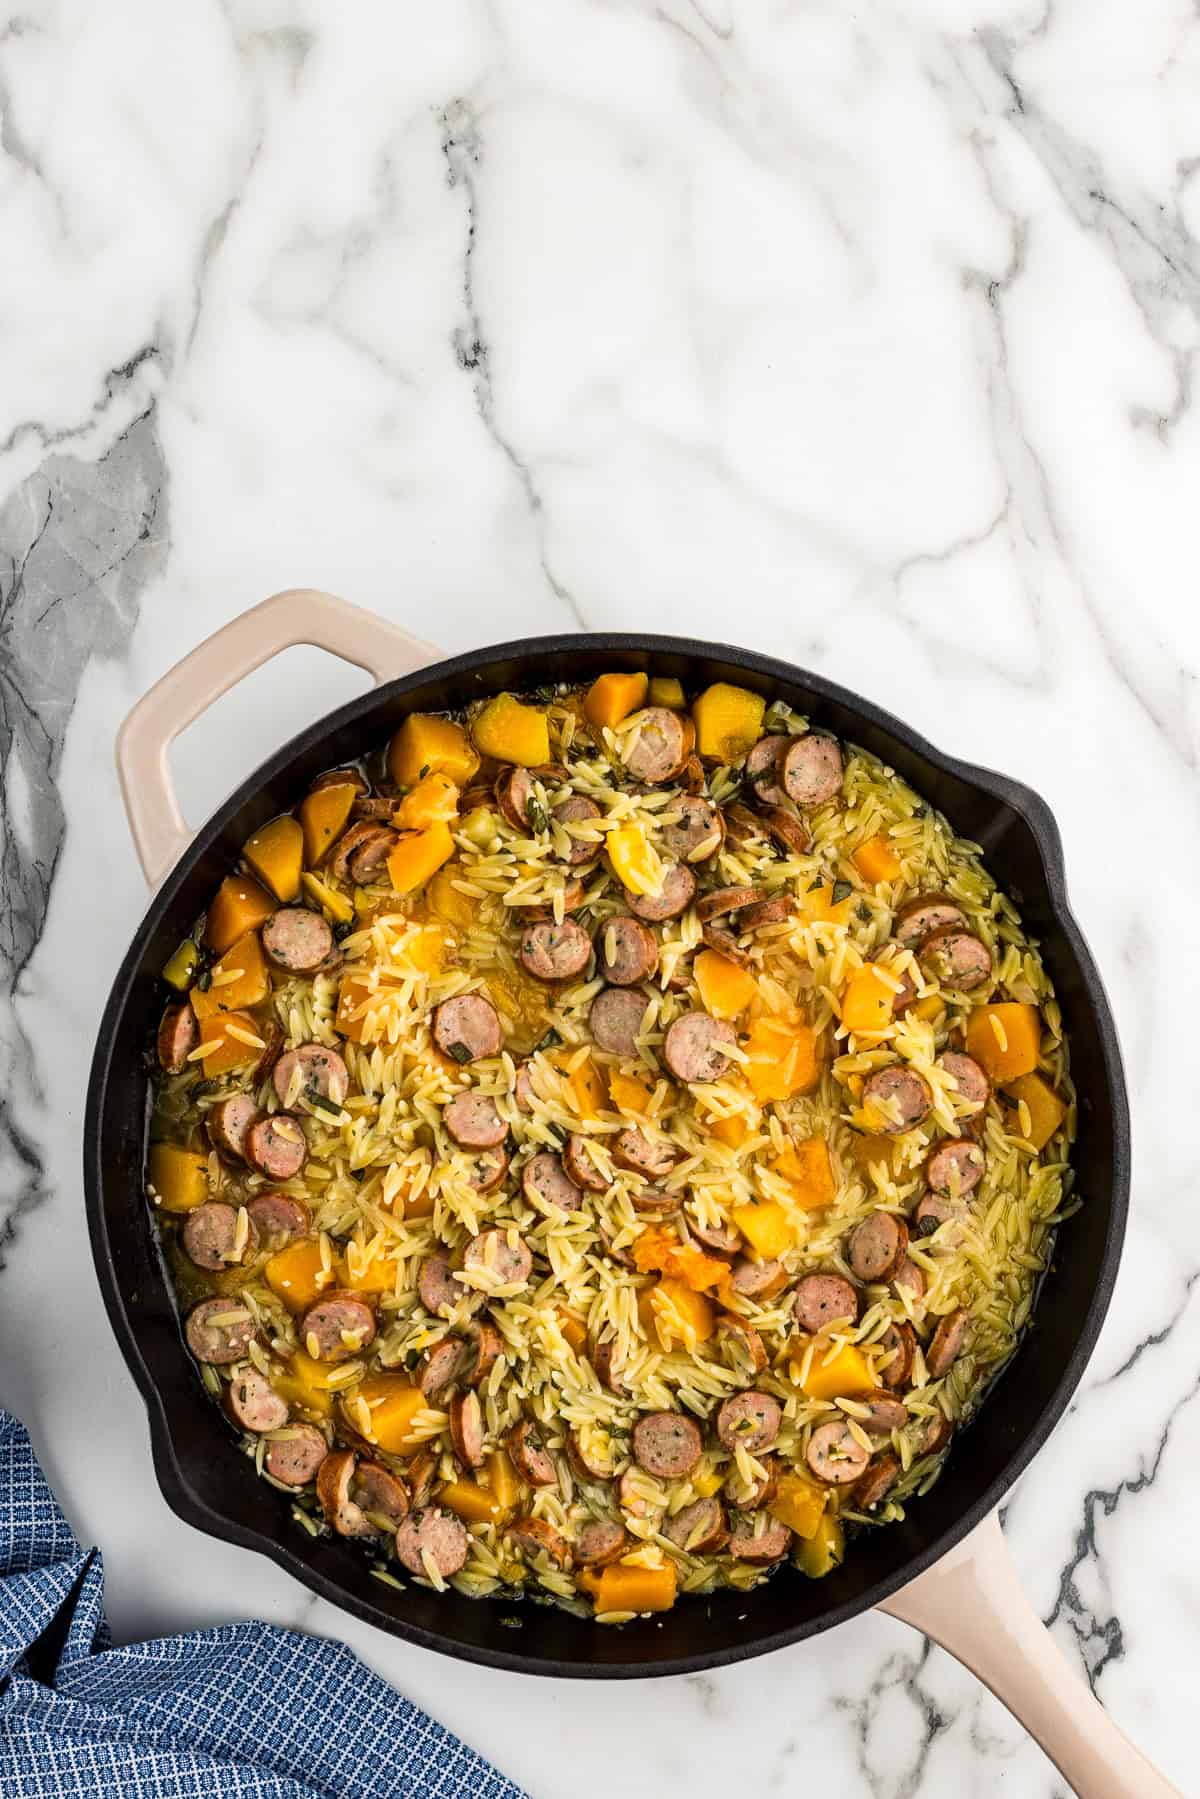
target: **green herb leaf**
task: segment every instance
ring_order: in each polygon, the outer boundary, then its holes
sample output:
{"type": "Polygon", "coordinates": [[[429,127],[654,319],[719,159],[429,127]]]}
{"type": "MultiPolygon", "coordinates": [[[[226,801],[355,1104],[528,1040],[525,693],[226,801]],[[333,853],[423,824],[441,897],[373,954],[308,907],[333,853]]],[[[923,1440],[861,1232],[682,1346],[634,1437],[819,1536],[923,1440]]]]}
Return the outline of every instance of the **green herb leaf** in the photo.
{"type": "Polygon", "coordinates": [[[203,992],[208,992],[212,984],[212,974],[211,970],[206,969],[200,975],[195,983],[198,989],[203,992]]]}
{"type": "Polygon", "coordinates": [[[324,1095],[317,1093],[313,1093],[308,1096],[311,1104],[320,1110],[330,1115],[340,1116],[342,1109],[341,1105],[324,1095]]]}
{"type": "Polygon", "coordinates": [[[849,897],[853,890],[851,882],[839,880],[833,883],[831,899],[832,904],[837,905],[849,897]]]}
{"type": "Polygon", "coordinates": [[[870,907],[865,901],[859,903],[856,909],[856,915],[861,922],[868,924],[872,922],[873,915],[870,907]]]}
{"type": "Polygon", "coordinates": [[[448,1046],[448,1052],[455,1061],[461,1065],[468,1064],[473,1060],[469,1047],[459,1041],[448,1046]]]}
{"type": "Polygon", "coordinates": [[[561,1045],[563,1040],[558,1032],[552,1026],[535,1046],[533,1054],[561,1045]]]}
{"type": "Polygon", "coordinates": [[[824,880],[819,874],[810,884],[806,891],[810,892],[819,891],[824,887],[824,880]]]}
{"type": "Polygon", "coordinates": [[[527,802],[526,811],[527,820],[536,833],[543,833],[549,829],[549,820],[546,812],[540,801],[535,796],[531,796],[527,802]]]}
{"type": "Polygon", "coordinates": [[[430,766],[427,762],[419,769],[419,779],[424,779],[430,771],[430,766]]]}

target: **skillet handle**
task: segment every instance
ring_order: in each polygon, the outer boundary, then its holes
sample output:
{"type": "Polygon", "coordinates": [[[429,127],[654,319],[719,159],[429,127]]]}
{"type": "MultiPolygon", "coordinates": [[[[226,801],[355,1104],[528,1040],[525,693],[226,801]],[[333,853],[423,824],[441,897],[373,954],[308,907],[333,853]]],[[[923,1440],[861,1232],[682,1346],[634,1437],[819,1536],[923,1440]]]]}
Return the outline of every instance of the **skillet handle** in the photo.
{"type": "Polygon", "coordinates": [[[118,733],[116,748],[118,775],[134,844],[150,887],[156,888],[193,836],[180,808],[167,754],[174,738],[232,686],[283,650],[302,644],[314,645],[373,674],[377,685],[439,659],[441,652],[374,614],[317,589],[291,589],[277,593],[216,631],[168,671],[133,708],[118,733]]]}
{"type": "Polygon", "coordinates": [[[1128,1741],[1062,1657],[1022,1591],[1005,1544],[995,1512],[942,1559],[878,1608],[925,1633],[974,1672],[1035,1738],[1081,1799],[1182,1799],[1178,1792],[1128,1741]]]}

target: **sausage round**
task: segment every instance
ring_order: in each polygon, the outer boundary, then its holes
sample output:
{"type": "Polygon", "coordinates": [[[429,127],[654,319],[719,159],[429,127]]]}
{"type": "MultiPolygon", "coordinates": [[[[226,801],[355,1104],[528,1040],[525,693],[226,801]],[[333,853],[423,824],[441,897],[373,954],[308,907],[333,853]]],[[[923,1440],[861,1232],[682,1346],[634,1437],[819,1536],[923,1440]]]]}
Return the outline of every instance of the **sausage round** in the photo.
{"type": "Polygon", "coordinates": [[[286,1194],[267,1190],[256,1195],[247,1203],[247,1209],[261,1246],[265,1249],[275,1250],[298,1238],[306,1235],[309,1229],[310,1217],[308,1210],[301,1202],[286,1194]]]}
{"type": "Polygon", "coordinates": [[[699,1500],[683,1508],[666,1523],[664,1533],[679,1549],[694,1555],[717,1553],[730,1538],[724,1507],[714,1496],[699,1500]]]}
{"type": "Polygon", "coordinates": [[[508,1127],[491,1097],[474,1091],[465,1091],[456,1095],[446,1105],[443,1112],[443,1123],[450,1136],[461,1146],[473,1149],[494,1148],[503,1143],[508,1133],[508,1127]]]}
{"type": "Polygon", "coordinates": [[[532,1271],[532,1255],[525,1241],[518,1236],[516,1246],[510,1246],[507,1229],[495,1228],[479,1233],[467,1244],[463,1260],[464,1269],[473,1272],[488,1270],[496,1276],[498,1285],[526,1285],[532,1271]]]}
{"type": "Polygon", "coordinates": [[[429,1312],[439,1315],[443,1307],[452,1308],[458,1304],[468,1291],[451,1272],[449,1258],[440,1251],[424,1259],[418,1281],[418,1294],[421,1302],[429,1312]]]}
{"type": "Polygon", "coordinates": [[[696,1011],[682,1015],[669,1028],[664,1039],[663,1054],[669,1070],[684,1083],[715,1081],[724,1073],[730,1059],[724,1046],[736,1043],[736,1035],[731,1024],[724,1020],[714,1018],[704,1012],[696,1011]]]}
{"type": "Polygon", "coordinates": [[[559,924],[551,920],[526,926],[522,934],[518,954],[522,965],[532,977],[546,983],[562,982],[580,975],[587,967],[592,954],[592,943],[587,931],[573,918],[565,917],[559,924]]]}
{"type": "Polygon", "coordinates": [[[688,1212],[686,1219],[689,1231],[706,1249],[722,1255],[733,1255],[737,1253],[743,1241],[741,1233],[733,1225],[708,1225],[700,1223],[688,1212]]]}
{"type": "Polygon", "coordinates": [[[894,1293],[903,1289],[908,1291],[914,1303],[923,1300],[926,1290],[926,1279],[923,1269],[907,1254],[891,1278],[891,1286],[894,1293]]]}
{"type": "Polygon", "coordinates": [[[778,806],[786,802],[787,796],[779,783],[778,760],[791,744],[791,737],[784,734],[773,734],[760,739],[749,751],[744,766],[744,778],[754,799],[763,805],[778,806]]]}
{"type": "Polygon", "coordinates": [[[770,837],[784,854],[803,855],[811,848],[811,835],[803,822],[792,812],[781,806],[772,806],[763,809],[761,822],[770,837]]]}
{"type": "Polygon", "coordinates": [[[709,859],[719,851],[724,840],[725,830],[723,817],[719,809],[706,797],[683,797],[671,811],[678,811],[678,819],[662,825],[660,834],[663,850],[668,857],[681,863],[696,863],[709,859]]]}
{"type": "Polygon", "coordinates": [[[672,1215],[679,1209],[680,1195],[648,1184],[631,1192],[629,1196],[632,1207],[639,1216],[661,1219],[672,1215]]]}
{"type": "Polygon", "coordinates": [[[575,1563],[585,1567],[602,1567],[619,1559],[633,1545],[623,1525],[616,1519],[595,1519],[581,1526],[573,1547],[575,1563]]]}
{"type": "Polygon", "coordinates": [[[701,897],[696,906],[697,916],[702,923],[707,923],[761,901],[765,897],[761,889],[751,886],[727,886],[712,890],[701,897]]]}
{"type": "MultiPolygon", "coordinates": [[[[745,969],[750,969],[753,965],[753,958],[741,948],[737,938],[732,932],[711,924],[704,924],[701,929],[701,935],[705,946],[721,955],[736,966],[745,969]]],[[[676,971],[682,965],[677,962],[676,971]]]]}
{"type": "Polygon", "coordinates": [[[262,1116],[250,1126],[245,1138],[245,1155],[248,1163],[271,1180],[281,1181],[291,1179],[299,1173],[307,1157],[307,1144],[300,1121],[286,1112],[271,1116],[262,1116]]]}
{"type": "Polygon", "coordinates": [[[480,1387],[487,1379],[504,1348],[503,1339],[498,1329],[488,1319],[473,1322],[467,1329],[459,1378],[468,1387],[480,1387]]]}
{"type": "Polygon", "coordinates": [[[407,1515],[410,1508],[408,1495],[402,1482],[379,1463],[368,1460],[358,1462],[354,1473],[351,1492],[365,1513],[382,1515],[393,1526],[398,1526],[407,1515]]]}
{"type": "Polygon", "coordinates": [[[532,1113],[536,1096],[533,1087],[530,1062],[524,1061],[516,1068],[513,1090],[514,1101],[519,1111],[527,1115],[532,1113]]]}
{"type": "Polygon", "coordinates": [[[489,1000],[481,994],[473,992],[458,995],[441,1003],[434,1009],[432,1032],[436,1047],[461,1065],[498,1054],[502,1046],[503,1037],[498,1014],[489,1000]]]}
{"type": "Polygon", "coordinates": [[[908,1421],[908,1412],[904,1402],[881,1387],[865,1394],[857,1401],[866,1409],[868,1416],[858,1420],[867,1434],[874,1437],[888,1436],[893,1430],[903,1428],[908,1421]]]}
{"type": "Polygon", "coordinates": [[[344,880],[364,881],[383,863],[399,838],[399,833],[387,825],[371,820],[361,820],[352,824],[335,843],[330,861],[330,870],[337,879],[344,880]]]}
{"type": "Polygon", "coordinates": [[[969,931],[952,926],[933,932],[922,941],[917,953],[922,968],[933,975],[943,986],[963,992],[971,992],[990,981],[993,970],[991,951],[981,938],[969,931]]]}
{"type": "Polygon", "coordinates": [[[638,918],[650,923],[659,923],[681,916],[696,894],[696,877],[686,863],[679,862],[670,867],[665,871],[661,892],[657,895],[628,895],[629,908],[638,918]]]}
{"type": "Polygon", "coordinates": [[[376,1333],[375,1318],[371,1307],[352,1292],[335,1291],[323,1296],[305,1311],[300,1321],[299,1336],[309,1355],[324,1363],[336,1363],[358,1355],[372,1343],[376,1333]],[[345,1341],[346,1335],[354,1339],[350,1344],[345,1341]]]}
{"type": "Polygon", "coordinates": [[[632,1433],[632,1450],[635,1461],[646,1472],[660,1479],[682,1478],[691,1472],[699,1462],[703,1447],[700,1429],[694,1420],[679,1412],[663,1411],[644,1415],[638,1418],[632,1433]]]}
{"type": "Polygon", "coordinates": [[[792,897],[785,894],[780,894],[744,908],[739,919],[739,929],[746,932],[783,922],[795,913],[796,905],[792,897]]]}
{"type": "Polygon", "coordinates": [[[568,1458],[574,1471],[582,1481],[610,1483],[614,1472],[611,1452],[603,1454],[597,1454],[587,1449],[580,1431],[574,1427],[568,1434],[567,1448],[568,1458]]]}
{"type": "Polygon", "coordinates": [[[674,779],[681,773],[691,751],[695,734],[687,728],[691,722],[666,708],[650,707],[641,712],[637,735],[629,741],[624,751],[625,767],[635,779],[654,786],[674,779]]]}
{"type": "Polygon", "coordinates": [[[588,1151],[589,1139],[580,1133],[571,1133],[562,1152],[563,1167],[570,1179],[577,1187],[599,1192],[606,1192],[609,1182],[588,1151]]]}
{"type": "Polygon", "coordinates": [[[771,1395],[757,1390],[749,1390],[731,1396],[722,1403],[716,1417],[717,1435],[723,1446],[732,1453],[740,1446],[753,1455],[770,1448],[778,1438],[782,1420],[782,1410],[778,1401],[771,1395]]]}
{"type": "Polygon", "coordinates": [[[374,1536],[374,1528],[350,1493],[357,1459],[353,1450],[337,1449],[327,1454],[321,1463],[316,1477],[317,1495],[327,1522],[338,1535],[349,1538],[374,1536]]]}
{"type": "Polygon", "coordinates": [[[978,1145],[966,1138],[946,1140],[937,1145],[928,1157],[925,1164],[925,1177],[931,1191],[940,1197],[952,1199],[964,1197],[973,1192],[982,1178],[985,1166],[984,1152],[978,1145]]]}
{"type": "Polygon", "coordinates": [[[248,1093],[236,1093],[214,1105],[208,1113],[205,1128],[210,1141],[220,1154],[231,1160],[242,1162],[246,1160],[247,1135],[251,1127],[262,1115],[254,1099],[248,1093]]]}
{"type": "Polygon", "coordinates": [[[844,1420],[831,1420],[813,1430],[805,1454],[807,1466],[814,1476],[825,1484],[840,1486],[854,1484],[862,1475],[870,1458],[869,1451],[858,1442],[844,1420]]]}
{"type": "Polygon", "coordinates": [[[468,1182],[474,1191],[481,1194],[491,1192],[502,1184],[507,1174],[510,1163],[509,1155],[503,1147],[477,1152],[467,1174],[468,1182]]]}
{"type": "Polygon", "coordinates": [[[161,1069],[168,1074],[178,1074],[186,1066],[188,1057],[199,1041],[199,1026],[190,1003],[169,1004],[163,1013],[157,1033],[157,1056],[161,1069]]]}
{"type": "Polygon", "coordinates": [[[658,967],[659,953],[658,941],[650,927],[637,918],[626,915],[616,915],[605,921],[598,934],[597,973],[613,985],[628,987],[650,977],[658,967]]]}
{"type": "Polygon", "coordinates": [[[222,1202],[210,1201],[202,1204],[186,1215],[181,1235],[182,1245],[186,1254],[195,1265],[212,1272],[219,1272],[255,1253],[257,1246],[257,1232],[248,1213],[246,1240],[240,1249],[236,1247],[239,1227],[239,1209],[222,1202]]]}
{"type": "Polygon", "coordinates": [[[733,1314],[724,1314],[718,1318],[716,1329],[717,1338],[737,1370],[744,1375],[752,1376],[762,1372],[768,1366],[768,1354],[760,1333],[746,1321],[733,1314]]]}
{"type": "Polygon", "coordinates": [[[514,1543],[528,1560],[539,1554],[545,1554],[562,1568],[568,1568],[573,1561],[572,1549],[563,1535],[541,1517],[525,1516],[506,1527],[505,1536],[514,1543]]]}
{"type": "Polygon", "coordinates": [[[494,784],[494,794],[497,806],[508,823],[524,836],[529,833],[528,805],[533,795],[533,776],[528,768],[516,764],[502,769],[494,784]]]}
{"type": "Polygon", "coordinates": [[[874,1071],[864,1082],[862,1093],[863,1110],[873,1110],[881,1119],[875,1128],[883,1135],[901,1134],[919,1125],[928,1114],[932,1102],[927,1084],[919,1074],[901,1063],[874,1071]]]}
{"type": "Polygon", "coordinates": [[[677,1158],[677,1151],[668,1141],[652,1137],[637,1127],[631,1127],[620,1132],[613,1141],[611,1148],[612,1159],[620,1166],[653,1180],[669,1174],[677,1158]]]}
{"type": "Polygon", "coordinates": [[[974,1058],[962,1051],[946,1050],[937,1059],[936,1065],[952,1078],[954,1095],[963,1102],[977,1108],[985,1106],[990,1096],[990,1082],[983,1068],[974,1058]]]}
{"type": "Polygon", "coordinates": [[[902,948],[916,950],[926,938],[936,931],[948,927],[967,927],[967,917],[961,906],[949,895],[938,892],[929,892],[917,896],[905,904],[896,915],[893,935],[902,948]]]}
{"type": "Polygon", "coordinates": [[[231,1364],[243,1358],[251,1341],[257,1335],[257,1327],[251,1311],[234,1297],[215,1296],[198,1303],[187,1316],[185,1333],[189,1348],[198,1360],[218,1365],[231,1364]]]}
{"type": "Polygon", "coordinates": [[[313,1425],[303,1424],[287,1428],[293,1433],[284,1438],[274,1438],[269,1442],[264,1461],[265,1470],[280,1484],[293,1488],[302,1488],[314,1480],[328,1452],[328,1446],[322,1433],[313,1425]]]}
{"type": "Polygon", "coordinates": [[[647,1008],[646,994],[634,989],[610,987],[601,991],[591,1003],[588,1019],[591,1035],[601,1049],[620,1056],[632,1058],[637,1055],[637,1040],[647,1008]]]}
{"type": "Polygon", "coordinates": [[[942,1318],[924,1355],[927,1370],[933,1378],[939,1378],[948,1372],[953,1363],[964,1347],[969,1323],[969,1314],[959,1307],[942,1318]]]}
{"type": "MultiPolygon", "coordinates": [[[[561,891],[563,913],[568,914],[581,908],[587,895],[582,880],[573,877],[564,881],[561,891]]],[[[522,923],[528,923],[552,921],[556,916],[553,903],[522,908],[522,923]]]]}
{"type": "Polygon", "coordinates": [[[319,912],[307,907],[284,907],[275,912],[262,927],[261,940],[264,953],[275,966],[293,974],[312,974],[318,970],[333,950],[334,938],[331,926],[319,912]]]}
{"type": "Polygon", "coordinates": [[[912,1368],[916,1347],[916,1335],[911,1325],[905,1322],[891,1324],[880,1340],[880,1346],[886,1353],[886,1359],[878,1370],[878,1375],[883,1384],[890,1389],[897,1390],[907,1385],[912,1368]]]}
{"type": "Polygon", "coordinates": [[[251,1433],[260,1434],[283,1428],[289,1419],[288,1403],[275,1391],[266,1375],[250,1363],[236,1371],[224,1391],[223,1402],[226,1413],[238,1428],[251,1433]]]}
{"type": "Polygon", "coordinates": [[[463,1525],[451,1514],[437,1507],[411,1513],[396,1531],[396,1554],[403,1566],[411,1573],[422,1578],[427,1575],[424,1557],[428,1553],[439,1575],[445,1579],[458,1572],[465,1564],[469,1551],[469,1537],[463,1525]]]}
{"type": "Polygon", "coordinates": [[[871,1459],[865,1472],[856,1484],[850,1498],[851,1505],[858,1510],[871,1510],[882,1501],[900,1476],[901,1466],[899,1458],[890,1450],[871,1459]]]}
{"type": "Polygon", "coordinates": [[[801,1329],[811,1334],[817,1334],[838,1320],[856,1321],[858,1314],[858,1295],[852,1283],[844,1277],[833,1273],[813,1273],[802,1278],[796,1287],[793,1303],[794,1314],[801,1329]]]}
{"type": "Polygon", "coordinates": [[[733,1558],[756,1565],[770,1565],[781,1560],[788,1550],[792,1539],[790,1528],[762,1512],[735,1513],[727,1550],[733,1558]]]}
{"type": "Polygon", "coordinates": [[[906,1258],[909,1239],[908,1229],[903,1219],[888,1211],[876,1211],[859,1223],[851,1234],[847,1250],[847,1259],[857,1279],[865,1283],[889,1281],[906,1258]]]}
{"type": "Polygon", "coordinates": [[[349,1075],[345,1062],[337,1052],[319,1043],[309,1041],[281,1056],[276,1064],[272,1077],[274,1089],[281,1106],[287,1107],[302,1099],[311,1104],[326,1101],[340,1108],[349,1090],[349,1075]]]}
{"type": "Polygon", "coordinates": [[[540,1210],[574,1212],[579,1209],[582,1197],[580,1187],[570,1176],[564,1167],[563,1158],[554,1152],[544,1151],[533,1156],[523,1169],[522,1180],[523,1190],[530,1203],[540,1210]]]}
{"type": "Polygon", "coordinates": [[[734,1264],[731,1280],[732,1289],[744,1297],[758,1298],[774,1285],[783,1272],[781,1263],[777,1260],[753,1261],[748,1258],[741,1258],[734,1264]]]}
{"type": "Polygon", "coordinates": [[[507,1434],[505,1442],[508,1453],[519,1475],[532,1486],[549,1486],[557,1485],[557,1474],[553,1460],[543,1445],[539,1428],[533,1420],[521,1419],[507,1434]]]}
{"type": "Polygon", "coordinates": [[[622,1394],[627,1390],[615,1364],[616,1338],[606,1338],[596,1343],[588,1352],[597,1376],[603,1386],[613,1393],[622,1394]]]}
{"type": "Polygon", "coordinates": [[[923,1456],[938,1454],[948,1445],[954,1433],[954,1425],[945,1414],[938,1410],[930,1416],[922,1433],[919,1452],[923,1456]]]}
{"type": "Polygon", "coordinates": [[[481,1467],[484,1462],[484,1434],[481,1405],[477,1394],[473,1389],[455,1394],[450,1403],[449,1420],[452,1438],[456,1454],[463,1465],[473,1470],[481,1467]]]}
{"type": "Polygon", "coordinates": [[[780,755],[777,765],[779,783],[790,800],[804,809],[815,808],[836,797],[841,791],[844,774],[843,756],[837,740],[824,733],[811,731],[805,735],[789,740],[788,746],[780,755]]]}
{"type": "Polygon", "coordinates": [[[416,1374],[416,1383],[423,1395],[432,1404],[437,1404],[458,1376],[463,1357],[463,1344],[457,1337],[447,1337],[427,1349],[421,1359],[416,1374]]]}
{"type": "MultiPolygon", "coordinates": [[[[601,817],[600,807],[588,797],[581,795],[572,795],[558,804],[553,811],[553,819],[564,828],[570,824],[590,821],[601,817]]],[[[568,832],[571,844],[566,858],[570,866],[579,866],[595,859],[601,849],[601,842],[568,832]]]]}

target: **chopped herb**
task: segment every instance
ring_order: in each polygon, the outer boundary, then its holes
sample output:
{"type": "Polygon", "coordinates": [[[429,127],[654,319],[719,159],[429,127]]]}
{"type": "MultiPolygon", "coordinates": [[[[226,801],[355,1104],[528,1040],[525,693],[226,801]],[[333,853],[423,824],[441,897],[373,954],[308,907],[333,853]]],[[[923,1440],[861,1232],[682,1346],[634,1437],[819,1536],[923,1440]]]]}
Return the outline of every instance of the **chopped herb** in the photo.
{"type": "Polygon", "coordinates": [[[549,820],[545,810],[541,803],[535,796],[531,796],[527,802],[526,811],[526,817],[535,832],[539,833],[544,832],[549,828],[549,820]]]}
{"type": "Polygon", "coordinates": [[[352,1169],[350,1172],[353,1179],[360,1183],[366,1178],[366,1169],[352,1169]]]}
{"type": "Polygon", "coordinates": [[[837,905],[849,897],[853,890],[851,882],[843,880],[837,880],[833,885],[831,899],[832,904],[837,905]]]}
{"type": "Polygon", "coordinates": [[[405,1353],[404,1364],[406,1370],[410,1370],[414,1368],[420,1359],[420,1352],[415,1349],[411,1349],[405,1353]]]}
{"type": "Polygon", "coordinates": [[[513,1615],[500,1616],[498,1620],[500,1625],[506,1628],[518,1629],[523,1628],[523,1621],[519,1616],[513,1615]]]}
{"type": "Polygon", "coordinates": [[[870,906],[864,901],[859,903],[856,909],[856,915],[861,922],[868,923],[872,922],[873,915],[870,906]]]}
{"type": "Polygon", "coordinates": [[[427,763],[420,768],[419,775],[419,779],[424,779],[430,771],[430,765],[427,763]]]}
{"type": "Polygon", "coordinates": [[[1017,1110],[1020,1102],[1005,1092],[1001,1089],[996,1089],[996,1096],[1002,1105],[1011,1110],[1017,1110]]]}
{"type": "Polygon", "coordinates": [[[806,891],[811,892],[822,890],[824,884],[824,880],[819,874],[810,884],[806,891]]]}
{"type": "Polygon", "coordinates": [[[343,941],[348,935],[352,934],[356,927],[353,921],[348,920],[333,924],[333,935],[338,942],[343,941]]]}
{"type": "Polygon", "coordinates": [[[322,1094],[311,1092],[308,1096],[311,1104],[326,1113],[335,1116],[340,1116],[342,1109],[341,1105],[322,1094]]]}
{"type": "Polygon", "coordinates": [[[552,1026],[534,1047],[534,1054],[561,1045],[563,1040],[558,1032],[552,1026]]]}
{"type": "Polygon", "coordinates": [[[211,988],[212,980],[212,975],[211,970],[205,969],[197,979],[196,984],[199,991],[206,992],[211,988]]]}
{"type": "Polygon", "coordinates": [[[473,1060],[471,1050],[463,1042],[457,1042],[448,1046],[448,1052],[455,1061],[461,1065],[469,1064],[473,1060]]]}
{"type": "Polygon", "coordinates": [[[912,815],[914,819],[924,819],[928,814],[928,807],[922,804],[914,808],[912,815]]]}

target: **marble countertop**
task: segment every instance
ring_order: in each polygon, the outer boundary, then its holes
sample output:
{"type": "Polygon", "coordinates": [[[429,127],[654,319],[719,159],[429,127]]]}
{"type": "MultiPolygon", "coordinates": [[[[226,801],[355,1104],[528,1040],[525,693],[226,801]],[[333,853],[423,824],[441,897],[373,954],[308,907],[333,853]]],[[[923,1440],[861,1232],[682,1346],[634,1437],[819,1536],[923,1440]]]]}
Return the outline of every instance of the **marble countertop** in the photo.
{"type": "MultiPolygon", "coordinates": [[[[1062,1794],[1064,1785],[1017,1725],[962,1669],[898,1623],[868,1615],[812,1644],[710,1675],[614,1687],[538,1683],[447,1662],[355,1625],[257,1558],[194,1533],[170,1515],[153,1482],[144,1414],[102,1314],[81,1209],[79,1138],[89,1059],[104,995],[145,899],[115,787],[113,733],[145,687],[208,632],[269,592],[297,582],[339,591],[453,650],[536,632],[646,628],[736,640],[821,671],[898,711],[948,751],[1005,769],[1042,790],[1061,820],[1073,903],[1106,977],[1127,1054],[1135,1127],[1133,1222],[1109,1321],[1071,1411],[1010,1499],[1006,1534],[1026,1588],[1060,1646],[1123,1727],[1185,1791],[1195,1791],[1192,1692],[1200,1644],[1200,1567],[1193,1482],[1200,1462],[1200,1230],[1193,1135],[1198,630],[1195,567],[1200,459],[1193,379],[1200,328],[1200,24],[1190,0],[898,0],[847,7],[830,0],[451,0],[416,15],[393,5],[251,0],[175,9],[30,1],[0,14],[0,770],[3,780],[0,1080],[0,1399],[21,1414],[79,1534],[105,1550],[112,1621],[122,1639],[249,1612],[338,1636],[543,1799],[624,1793],[708,1799],[747,1787],[892,1799],[1062,1794]]],[[[358,673],[298,650],[249,682],[182,740],[175,758],[189,814],[198,821],[267,750],[360,685],[358,673]]]]}

